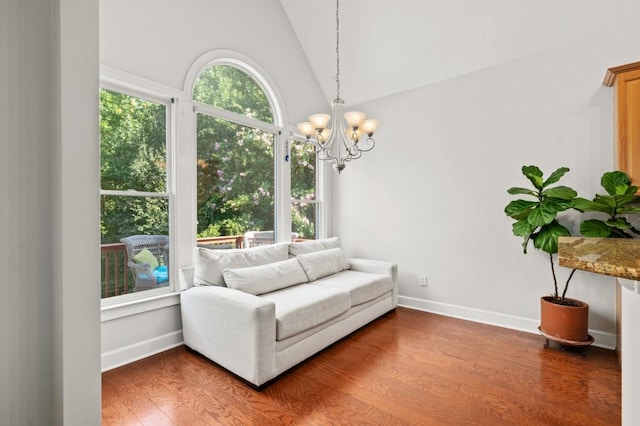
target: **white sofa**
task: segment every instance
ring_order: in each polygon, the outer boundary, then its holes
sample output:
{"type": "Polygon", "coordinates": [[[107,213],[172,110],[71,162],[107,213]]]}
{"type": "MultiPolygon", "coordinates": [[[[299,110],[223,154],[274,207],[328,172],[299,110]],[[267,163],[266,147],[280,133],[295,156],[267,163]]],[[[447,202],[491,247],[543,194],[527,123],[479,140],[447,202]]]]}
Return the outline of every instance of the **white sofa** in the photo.
{"type": "Polygon", "coordinates": [[[299,243],[284,243],[246,249],[222,250],[195,248],[193,267],[180,269],[182,326],[185,345],[215,362],[260,389],[285,371],[397,306],[397,266],[391,263],[362,259],[346,259],[339,246],[339,239],[333,238],[299,243]]]}

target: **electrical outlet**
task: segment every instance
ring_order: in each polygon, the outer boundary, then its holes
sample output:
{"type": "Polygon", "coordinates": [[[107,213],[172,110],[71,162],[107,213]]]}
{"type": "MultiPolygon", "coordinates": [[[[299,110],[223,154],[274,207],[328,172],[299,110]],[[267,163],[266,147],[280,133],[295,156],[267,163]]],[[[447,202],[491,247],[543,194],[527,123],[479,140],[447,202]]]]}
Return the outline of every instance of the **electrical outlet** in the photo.
{"type": "Polygon", "coordinates": [[[420,286],[427,286],[427,276],[425,275],[421,275],[420,274],[419,279],[420,286]]]}

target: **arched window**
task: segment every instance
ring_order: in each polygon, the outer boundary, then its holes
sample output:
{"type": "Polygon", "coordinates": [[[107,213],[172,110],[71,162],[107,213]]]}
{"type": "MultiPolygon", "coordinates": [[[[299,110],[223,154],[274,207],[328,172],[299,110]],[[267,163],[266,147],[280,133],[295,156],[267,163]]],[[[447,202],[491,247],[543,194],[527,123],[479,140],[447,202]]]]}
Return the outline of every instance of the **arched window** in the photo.
{"type": "Polygon", "coordinates": [[[231,65],[214,65],[203,71],[199,76],[193,89],[193,100],[224,110],[236,113],[268,123],[274,123],[273,115],[270,103],[265,93],[258,83],[247,73],[231,65]]]}
{"type": "Polygon", "coordinates": [[[260,84],[250,75],[238,67],[226,64],[213,64],[200,73],[193,87],[192,98],[196,106],[197,118],[197,236],[200,242],[209,244],[234,242],[238,247],[244,239],[245,245],[274,241],[276,197],[275,174],[275,156],[276,136],[280,133],[274,122],[272,103],[260,84]],[[265,236],[258,241],[248,241],[255,235],[265,236]],[[228,237],[225,241],[216,237],[228,237]]]}

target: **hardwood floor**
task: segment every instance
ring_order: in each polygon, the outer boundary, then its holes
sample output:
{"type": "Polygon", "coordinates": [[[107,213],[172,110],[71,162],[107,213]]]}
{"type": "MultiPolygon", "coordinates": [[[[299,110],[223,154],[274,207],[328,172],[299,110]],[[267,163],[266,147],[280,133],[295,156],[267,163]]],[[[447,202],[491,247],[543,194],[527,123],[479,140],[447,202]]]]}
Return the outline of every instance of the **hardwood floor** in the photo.
{"type": "Polygon", "coordinates": [[[544,350],[541,336],[406,309],[398,308],[396,312],[379,319],[284,374],[269,387],[259,393],[203,357],[180,347],[103,374],[103,425],[214,425],[218,424],[257,425],[405,425],[618,425],[621,421],[621,376],[615,352],[591,347],[585,356],[553,346],[544,350]]]}

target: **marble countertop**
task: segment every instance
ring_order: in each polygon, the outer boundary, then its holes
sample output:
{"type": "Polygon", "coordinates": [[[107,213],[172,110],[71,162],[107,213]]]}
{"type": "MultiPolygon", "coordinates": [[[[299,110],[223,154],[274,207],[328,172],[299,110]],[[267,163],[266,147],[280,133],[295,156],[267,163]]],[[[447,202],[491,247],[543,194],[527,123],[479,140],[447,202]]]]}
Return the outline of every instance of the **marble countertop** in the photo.
{"type": "Polygon", "coordinates": [[[635,280],[640,280],[640,239],[589,238],[581,237],[560,237],[558,255],[559,265],[566,267],[635,280]]]}

